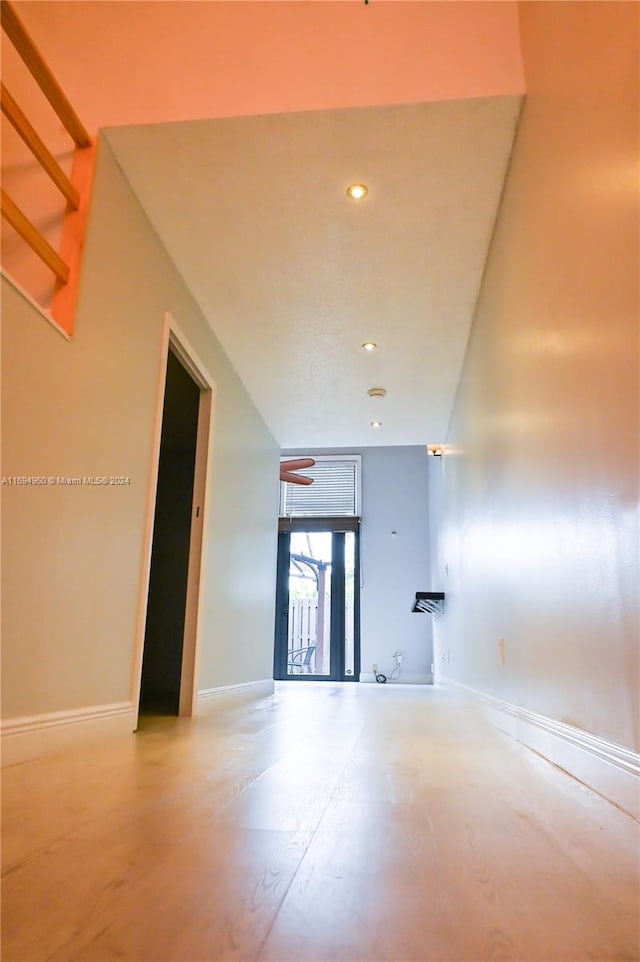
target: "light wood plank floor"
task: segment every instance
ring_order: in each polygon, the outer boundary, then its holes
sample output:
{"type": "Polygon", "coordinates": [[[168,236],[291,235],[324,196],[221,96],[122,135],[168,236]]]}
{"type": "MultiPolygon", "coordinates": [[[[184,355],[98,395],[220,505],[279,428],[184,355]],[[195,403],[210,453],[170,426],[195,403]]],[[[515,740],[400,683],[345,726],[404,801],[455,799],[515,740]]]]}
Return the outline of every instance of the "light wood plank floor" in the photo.
{"type": "Polygon", "coordinates": [[[234,960],[269,962],[542,962],[627,962],[639,959],[638,825],[632,819],[531,752],[490,728],[464,696],[437,689],[286,683],[269,699],[192,721],[153,719],[137,734],[7,769],[4,774],[3,962],[219,962],[234,960]]]}

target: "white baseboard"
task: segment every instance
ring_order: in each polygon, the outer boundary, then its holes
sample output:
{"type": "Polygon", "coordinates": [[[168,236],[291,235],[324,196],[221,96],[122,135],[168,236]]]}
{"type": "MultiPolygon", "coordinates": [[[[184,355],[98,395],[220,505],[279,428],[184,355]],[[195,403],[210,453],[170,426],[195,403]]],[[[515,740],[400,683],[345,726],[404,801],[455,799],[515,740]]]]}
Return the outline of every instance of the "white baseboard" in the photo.
{"type": "Polygon", "coordinates": [[[2,748],[2,766],[17,764],[47,754],[61,751],[102,737],[132,733],[136,726],[136,710],[132,702],[116,703],[66,711],[62,711],[3,720],[0,727],[2,748]]]}
{"type": "MultiPolygon", "coordinates": [[[[433,675],[429,673],[423,674],[403,674],[400,678],[392,679],[388,677],[387,684],[392,685],[433,685],[433,675]]],[[[376,683],[376,679],[373,672],[361,672],[359,676],[360,683],[376,683]]]]}
{"type": "Polygon", "coordinates": [[[640,820],[640,754],[570,725],[533,712],[449,679],[441,679],[446,683],[463,689],[481,700],[490,720],[497,728],[538,753],[579,780],[636,819],[640,820]]]}
{"type": "Polygon", "coordinates": [[[218,709],[231,707],[236,704],[272,695],[274,691],[274,679],[263,679],[255,681],[206,689],[202,689],[198,691],[197,714],[203,714],[218,709]]]}

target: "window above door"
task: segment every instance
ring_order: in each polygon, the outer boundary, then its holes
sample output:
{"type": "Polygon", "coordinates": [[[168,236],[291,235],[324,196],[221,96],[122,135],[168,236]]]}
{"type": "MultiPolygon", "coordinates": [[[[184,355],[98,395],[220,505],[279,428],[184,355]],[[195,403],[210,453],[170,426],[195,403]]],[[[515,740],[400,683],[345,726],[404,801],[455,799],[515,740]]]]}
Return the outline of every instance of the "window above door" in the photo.
{"type": "Polygon", "coordinates": [[[314,458],[316,464],[311,468],[306,468],[304,474],[313,479],[313,484],[306,486],[297,485],[286,482],[280,482],[280,502],[279,513],[281,518],[306,517],[359,517],[361,508],[361,455],[342,455],[326,456],[308,455],[314,458]]]}

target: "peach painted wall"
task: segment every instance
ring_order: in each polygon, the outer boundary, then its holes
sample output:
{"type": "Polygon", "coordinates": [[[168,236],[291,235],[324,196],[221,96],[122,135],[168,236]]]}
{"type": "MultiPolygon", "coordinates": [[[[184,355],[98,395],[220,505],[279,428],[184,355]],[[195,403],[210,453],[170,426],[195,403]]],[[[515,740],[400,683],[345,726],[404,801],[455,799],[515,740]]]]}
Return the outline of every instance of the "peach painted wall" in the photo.
{"type": "MultiPolygon", "coordinates": [[[[240,2],[68,2],[16,2],[18,11],[89,129],[108,126],[278,112],[486,96],[523,92],[523,77],[518,39],[517,6],[514,2],[371,2],[240,2]]],[[[11,78],[14,61],[5,58],[4,72],[11,78]]]]}
{"type": "Polygon", "coordinates": [[[514,704],[573,725],[630,748],[638,748],[638,210],[637,199],[638,101],[637,68],[638,5],[627,3],[524,2],[521,6],[522,42],[528,92],[453,413],[443,468],[443,523],[434,581],[445,585],[449,609],[435,631],[439,673],[514,704]]]}
{"type": "MultiPolygon", "coordinates": [[[[103,127],[228,116],[522,93],[523,82],[515,2],[371,2],[240,2],[61,2],[16,2],[15,6],[91,134],[103,127]]],[[[58,244],[64,208],[59,195],[2,116],[2,170],[4,186],[54,246],[58,244]]],[[[70,140],[6,38],[2,34],[2,78],[65,168],[70,164],[70,140]]],[[[53,287],[50,274],[4,223],[2,229],[2,264],[43,306],[49,303],[53,287]]]]}

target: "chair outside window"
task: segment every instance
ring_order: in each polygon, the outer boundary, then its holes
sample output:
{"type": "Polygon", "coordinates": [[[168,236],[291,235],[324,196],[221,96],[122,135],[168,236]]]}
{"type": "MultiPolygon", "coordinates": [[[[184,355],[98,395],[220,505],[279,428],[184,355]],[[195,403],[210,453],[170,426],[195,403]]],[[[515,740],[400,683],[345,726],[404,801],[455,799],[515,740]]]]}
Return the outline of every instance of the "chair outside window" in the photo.
{"type": "Polygon", "coordinates": [[[287,669],[289,674],[311,674],[313,670],[311,663],[315,652],[316,646],[312,645],[310,646],[301,648],[288,652],[288,658],[287,669]]]}

